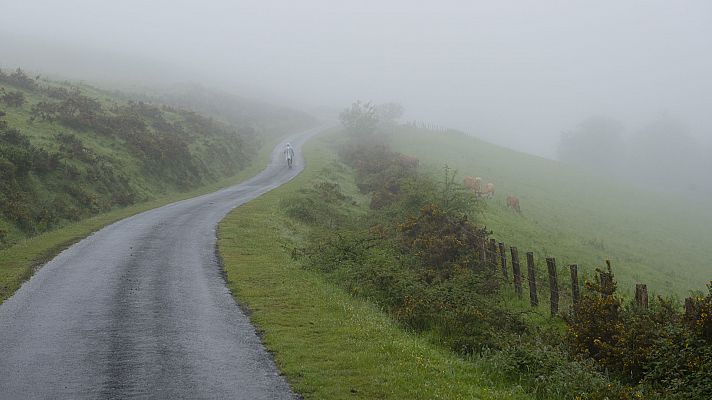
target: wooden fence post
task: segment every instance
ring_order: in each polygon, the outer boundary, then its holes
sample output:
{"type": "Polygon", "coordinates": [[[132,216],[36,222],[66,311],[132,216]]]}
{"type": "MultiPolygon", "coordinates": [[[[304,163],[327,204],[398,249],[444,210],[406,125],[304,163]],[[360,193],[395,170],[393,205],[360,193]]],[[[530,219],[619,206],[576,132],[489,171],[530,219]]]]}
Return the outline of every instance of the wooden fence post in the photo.
{"type": "Polygon", "coordinates": [[[512,260],[512,266],[514,279],[515,293],[520,300],[522,297],[522,278],[519,260],[518,251],[516,247],[510,247],[511,256],[512,260]]]}
{"type": "Polygon", "coordinates": [[[647,284],[636,284],[635,299],[637,306],[642,309],[647,310],[648,308],[648,299],[647,284]]]}
{"type": "Polygon", "coordinates": [[[528,280],[530,295],[530,302],[531,306],[538,306],[538,300],[536,282],[536,274],[534,262],[534,257],[533,252],[527,252],[527,258],[528,280]]]}
{"type": "Polygon", "coordinates": [[[577,264],[571,264],[570,267],[571,280],[572,294],[572,298],[574,305],[578,303],[580,296],[579,284],[577,271],[578,267],[577,264]]]}
{"type": "Polygon", "coordinates": [[[546,259],[549,275],[550,291],[551,297],[550,295],[551,316],[555,316],[558,314],[559,298],[557,272],[555,258],[548,258],[546,259]]]}
{"type": "Polygon", "coordinates": [[[493,269],[496,269],[497,265],[497,243],[495,239],[490,239],[489,244],[489,249],[490,253],[488,258],[492,261],[491,262],[493,269]]]}
{"type": "Polygon", "coordinates": [[[508,279],[507,264],[506,254],[505,250],[505,246],[503,242],[498,243],[500,259],[502,271],[506,281],[508,279]]]}

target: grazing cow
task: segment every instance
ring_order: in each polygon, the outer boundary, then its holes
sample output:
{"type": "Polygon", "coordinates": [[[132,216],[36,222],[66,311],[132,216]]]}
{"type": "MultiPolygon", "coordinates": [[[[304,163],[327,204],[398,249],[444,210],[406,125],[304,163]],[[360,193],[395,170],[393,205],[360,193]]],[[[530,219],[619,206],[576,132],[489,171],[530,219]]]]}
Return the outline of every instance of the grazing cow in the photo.
{"type": "Polygon", "coordinates": [[[508,207],[512,209],[518,213],[521,213],[520,204],[519,199],[515,196],[507,196],[506,201],[508,207]]]}
{"type": "Polygon", "coordinates": [[[463,185],[474,193],[479,196],[481,189],[481,179],[480,177],[476,177],[466,176],[463,180],[463,185]]]}
{"type": "Polygon", "coordinates": [[[495,192],[495,187],[493,183],[489,182],[485,187],[485,189],[482,193],[482,196],[484,197],[491,198],[489,199],[494,198],[495,192]]]}

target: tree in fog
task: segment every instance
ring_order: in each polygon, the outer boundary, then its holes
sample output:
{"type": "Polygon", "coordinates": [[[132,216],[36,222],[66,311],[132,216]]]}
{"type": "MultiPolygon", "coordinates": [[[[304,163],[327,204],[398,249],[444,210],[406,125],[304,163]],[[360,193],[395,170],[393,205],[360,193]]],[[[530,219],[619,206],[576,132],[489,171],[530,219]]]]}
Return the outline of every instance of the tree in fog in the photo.
{"type": "Polygon", "coordinates": [[[394,124],[402,117],[404,110],[402,105],[398,103],[389,103],[381,104],[376,107],[377,115],[380,122],[386,124],[394,124]]]}
{"type": "Polygon", "coordinates": [[[351,106],[340,113],[340,120],[350,134],[354,136],[367,136],[372,134],[376,130],[379,121],[377,113],[377,107],[369,102],[363,103],[360,101],[356,101],[351,106]]]}
{"type": "Polygon", "coordinates": [[[700,179],[706,179],[700,172],[704,169],[703,154],[700,144],[690,135],[687,127],[680,121],[668,115],[662,115],[649,123],[637,132],[631,143],[630,154],[631,168],[635,177],[650,185],[656,186],[664,190],[673,190],[696,191],[704,184],[700,179]]]}
{"type": "Polygon", "coordinates": [[[623,125],[616,120],[601,116],[594,116],[583,121],[573,130],[563,133],[560,140],[558,151],[559,160],[566,163],[579,165],[595,172],[608,173],[620,173],[620,169],[624,164],[626,146],[622,137],[623,125]]]}
{"type": "Polygon", "coordinates": [[[403,116],[403,109],[402,104],[391,102],[382,104],[376,106],[376,115],[378,119],[378,123],[377,130],[382,134],[392,133],[394,128],[398,125],[398,120],[403,116]]]}

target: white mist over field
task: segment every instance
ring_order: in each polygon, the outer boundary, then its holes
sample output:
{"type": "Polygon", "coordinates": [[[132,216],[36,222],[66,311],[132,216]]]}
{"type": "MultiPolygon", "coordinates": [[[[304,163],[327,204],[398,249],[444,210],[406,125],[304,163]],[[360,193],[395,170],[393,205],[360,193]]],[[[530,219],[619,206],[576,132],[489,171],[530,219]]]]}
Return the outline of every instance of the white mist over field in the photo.
{"type": "Polygon", "coordinates": [[[591,117],[601,116],[621,123],[620,134],[627,140],[664,115],[676,120],[701,149],[712,149],[712,3],[708,1],[438,1],[373,1],[347,2],[320,0],[288,1],[178,1],[27,0],[2,3],[0,15],[0,66],[7,68],[18,66],[71,78],[132,83],[163,83],[195,81],[308,109],[323,107],[341,109],[356,99],[402,103],[407,118],[461,129],[499,144],[548,157],[556,157],[560,137],[591,117]]]}

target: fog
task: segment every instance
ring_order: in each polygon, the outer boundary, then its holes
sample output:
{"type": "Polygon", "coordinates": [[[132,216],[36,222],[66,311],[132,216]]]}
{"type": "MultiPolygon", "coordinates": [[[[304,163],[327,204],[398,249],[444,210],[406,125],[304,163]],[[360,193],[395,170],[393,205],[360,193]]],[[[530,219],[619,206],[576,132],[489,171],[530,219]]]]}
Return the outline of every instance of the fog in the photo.
{"type": "Polygon", "coordinates": [[[591,116],[604,116],[620,122],[623,134],[631,137],[664,114],[681,121],[690,137],[712,149],[712,1],[485,1],[379,1],[339,2],[323,0],[281,1],[177,1],[104,1],[91,0],[35,1],[0,1],[0,67],[19,66],[47,74],[112,83],[158,85],[181,81],[194,81],[304,109],[343,108],[355,99],[402,103],[407,118],[457,128],[499,144],[545,157],[556,157],[560,136],[591,116]]]}

